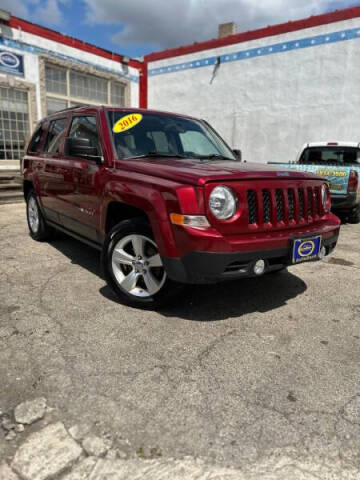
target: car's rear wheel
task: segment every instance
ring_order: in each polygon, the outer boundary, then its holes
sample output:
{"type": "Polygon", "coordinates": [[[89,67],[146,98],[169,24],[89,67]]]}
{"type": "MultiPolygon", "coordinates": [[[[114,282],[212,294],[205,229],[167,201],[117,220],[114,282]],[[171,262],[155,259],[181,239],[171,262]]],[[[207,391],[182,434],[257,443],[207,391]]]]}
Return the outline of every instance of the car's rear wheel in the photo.
{"type": "Polygon", "coordinates": [[[47,225],[43,216],[40,209],[36,195],[35,191],[31,190],[28,194],[26,201],[27,220],[30,234],[33,239],[39,241],[43,241],[49,239],[53,233],[53,229],[47,225]]]}
{"type": "Polygon", "coordinates": [[[179,292],[181,286],[168,278],[164,268],[149,224],[143,220],[137,218],[124,221],[115,226],[108,235],[103,248],[102,263],[106,279],[109,285],[122,302],[133,306],[153,308],[159,306],[179,292]]]}

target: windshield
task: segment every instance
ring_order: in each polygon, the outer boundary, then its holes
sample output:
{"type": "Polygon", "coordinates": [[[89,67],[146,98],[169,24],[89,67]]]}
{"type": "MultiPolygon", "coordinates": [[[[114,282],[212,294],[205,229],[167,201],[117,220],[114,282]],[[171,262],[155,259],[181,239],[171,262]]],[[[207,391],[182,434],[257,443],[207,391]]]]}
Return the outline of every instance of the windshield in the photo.
{"type": "Polygon", "coordinates": [[[355,147],[338,147],[314,147],[306,148],[301,156],[299,163],[302,164],[311,164],[337,165],[360,165],[360,149],[355,147]]]}
{"type": "Polygon", "coordinates": [[[108,110],[108,116],[117,156],[119,158],[136,158],[148,156],[157,156],[210,159],[223,159],[236,160],[232,151],[224,142],[206,123],[186,118],[164,114],[143,113],[108,110]]]}

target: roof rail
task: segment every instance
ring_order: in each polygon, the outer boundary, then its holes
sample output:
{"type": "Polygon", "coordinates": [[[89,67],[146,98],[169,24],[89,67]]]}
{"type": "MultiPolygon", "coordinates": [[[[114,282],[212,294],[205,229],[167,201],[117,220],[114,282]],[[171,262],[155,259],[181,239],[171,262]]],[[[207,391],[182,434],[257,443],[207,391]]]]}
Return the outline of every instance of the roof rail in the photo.
{"type": "Polygon", "coordinates": [[[52,113],[52,114],[49,115],[54,115],[63,112],[73,110],[79,108],[90,107],[94,105],[86,104],[77,104],[79,105],[74,105],[70,107],[65,108],[52,113]]]}

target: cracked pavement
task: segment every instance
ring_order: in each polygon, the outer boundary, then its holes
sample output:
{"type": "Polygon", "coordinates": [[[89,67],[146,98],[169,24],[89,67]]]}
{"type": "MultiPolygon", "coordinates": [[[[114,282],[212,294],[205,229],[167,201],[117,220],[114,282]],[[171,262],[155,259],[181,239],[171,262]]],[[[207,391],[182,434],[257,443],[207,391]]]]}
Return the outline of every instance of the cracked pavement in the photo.
{"type": "MultiPolygon", "coordinates": [[[[87,424],[95,434],[111,436],[115,445],[126,440],[133,455],[140,449],[156,448],[164,459],[191,457],[201,458],[210,464],[239,469],[250,479],[307,479],[360,478],[360,260],[359,225],[343,225],[339,244],[332,256],[321,262],[291,267],[287,273],[217,285],[191,287],[178,303],[157,312],[136,310],[117,303],[101,276],[98,252],[64,235],[49,243],[36,243],[28,235],[23,204],[0,206],[0,411],[10,411],[21,402],[43,395],[54,409],[53,415],[69,428],[75,424],[87,424]]],[[[21,441],[20,437],[12,442],[5,441],[5,432],[0,431],[0,459],[10,460],[21,441]]],[[[28,432],[38,429],[34,423],[28,432]]]]}

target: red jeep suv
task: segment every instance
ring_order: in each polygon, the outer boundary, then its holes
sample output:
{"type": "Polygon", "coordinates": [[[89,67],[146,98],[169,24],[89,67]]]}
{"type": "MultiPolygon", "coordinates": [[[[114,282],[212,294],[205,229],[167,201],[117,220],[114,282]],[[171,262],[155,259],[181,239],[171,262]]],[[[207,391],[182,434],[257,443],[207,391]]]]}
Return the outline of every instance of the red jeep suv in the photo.
{"type": "Polygon", "coordinates": [[[102,251],[102,263],[107,282],[123,302],[137,306],[155,306],[175,292],[180,283],[205,283],[256,276],[281,270],[292,264],[321,259],[335,248],[338,237],[340,220],[330,212],[329,188],[325,180],[312,174],[241,162],[238,151],[232,151],[207,122],[186,116],[149,110],[99,107],[76,107],[55,113],[42,120],[37,126],[22,162],[23,187],[27,206],[27,218],[31,236],[36,240],[47,240],[56,228],[102,251]]]}

